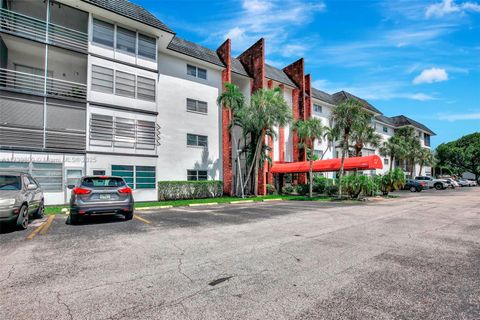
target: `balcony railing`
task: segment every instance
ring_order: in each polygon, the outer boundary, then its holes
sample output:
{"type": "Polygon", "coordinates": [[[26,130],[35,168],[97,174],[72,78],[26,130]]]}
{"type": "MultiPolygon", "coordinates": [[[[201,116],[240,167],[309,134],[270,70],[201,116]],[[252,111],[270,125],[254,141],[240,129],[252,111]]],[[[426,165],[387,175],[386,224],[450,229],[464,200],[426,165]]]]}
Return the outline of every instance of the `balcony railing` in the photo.
{"type": "Polygon", "coordinates": [[[23,37],[52,44],[87,52],[88,48],[88,34],[73,29],[50,23],[9,10],[0,8],[0,31],[4,31],[19,35],[23,37]]]}
{"type": "Polygon", "coordinates": [[[86,100],[86,96],[87,88],[85,84],[78,83],[47,77],[45,82],[45,76],[36,75],[7,69],[0,68],[0,89],[4,88],[15,91],[25,93],[30,93],[50,96],[51,97],[66,98],[80,100],[86,100]]]}

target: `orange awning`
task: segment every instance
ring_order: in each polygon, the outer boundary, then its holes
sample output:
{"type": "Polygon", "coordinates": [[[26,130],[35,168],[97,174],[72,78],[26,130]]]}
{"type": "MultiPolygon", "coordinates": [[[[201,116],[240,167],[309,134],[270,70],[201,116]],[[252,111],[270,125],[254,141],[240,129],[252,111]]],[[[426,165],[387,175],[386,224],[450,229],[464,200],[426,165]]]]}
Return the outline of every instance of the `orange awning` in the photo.
{"type": "MultiPolygon", "coordinates": [[[[383,164],[381,158],[375,154],[370,156],[360,157],[345,158],[344,169],[345,171],[358,169],[361,170],[366,170],[383,169],[383,164]]],[[[272,173],[300,173],[309,172],[309,161],[305,161],[301,162],[281,163],[275,162],[270,171],[272,173]]],[[[341,164],[341,158],[334,158],[336,159],[321,160],[313,161],[313,172],[324,172],[339,171],[341,164]]]]}

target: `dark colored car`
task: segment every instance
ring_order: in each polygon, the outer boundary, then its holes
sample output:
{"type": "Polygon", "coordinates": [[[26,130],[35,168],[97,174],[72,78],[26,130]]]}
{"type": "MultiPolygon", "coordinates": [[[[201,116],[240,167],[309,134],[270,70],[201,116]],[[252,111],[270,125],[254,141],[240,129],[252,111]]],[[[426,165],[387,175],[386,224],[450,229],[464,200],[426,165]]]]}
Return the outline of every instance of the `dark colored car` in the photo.
{"type": "Polygon", "coordinates": [[[44,211],[44,197],[42,189],[36,180],[32,178],[30,174],[24,173],[0,172],[0,223],[5,223],[14,224],[19,229],[27,229],[29,222],[29,218],[32,214],[34,218],[39,218],[43,217],[44,211]]]}
{"type": "Polygon", "coordinates": [[[405,184],[404,187],[405,190],[409,190],[412,192],[420,192],[425,188],[427,187],[427,183],[425,182],[412,179],[407,179],[405,184]]]}
{"type": "Polygon", "coordinates": [[[70,223],[75,224],[79,222],[80,217],[87,215],[106,214],[123,214],[126,220],[130,220],[133,218],[134,206],[134,201],[131,188],[126,183],[124,179],[120,177],[110,176],[86,176],[81,178],[78,186],[71,185],[67,186],[72,190],[70,202],[70,223]]]}

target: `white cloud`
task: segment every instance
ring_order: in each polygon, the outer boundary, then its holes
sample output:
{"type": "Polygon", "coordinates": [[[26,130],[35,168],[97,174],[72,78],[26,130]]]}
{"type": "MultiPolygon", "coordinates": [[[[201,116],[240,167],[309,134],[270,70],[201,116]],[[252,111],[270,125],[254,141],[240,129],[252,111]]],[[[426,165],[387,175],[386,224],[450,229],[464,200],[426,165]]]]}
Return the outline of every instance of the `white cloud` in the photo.
{"type": "Polygon", "coordinates": [[[412,100],[423,101],[434,100],[435,98],[433,96],[422,93],[414,93],[416,94],[407,95],[406,97],[412,100]]]}
{"type": "Polygon", "coordinates": [[[463,114],[442,114],[438,116],[438,119],[441,120],[450,121],[448,122],[467,120],[480,120],[480,113],[467,113],[463,114]]]}
{"type": "Polygon", "coordinates": [[[463,13],[469,11],[480,12],[480,4],[475,2],[464,2],[457,5],[454,0],[444,0],[441,2],[430,5],[426,8],[425,15],[427,18],[436,17],[442,17],[450,14],[457,13],[463,13]]]}
{"type": "Polygon", "coordinates": [[[432,68],[430,69],[426,69],[421,72],[421,74],[416,77],[413,81],[414,84],[431,83],[436,82],[440,82],[448,80],[448,74],[445,69],[436,68],[432,68]]]}
{"type": "Polygon", "coordinates": [[[254,13],[262,13],[267,11],[272,8],[272,4],[270,1],[252,0],[244,0],[242,4],[243,9],[249,12],[254,13]]]}

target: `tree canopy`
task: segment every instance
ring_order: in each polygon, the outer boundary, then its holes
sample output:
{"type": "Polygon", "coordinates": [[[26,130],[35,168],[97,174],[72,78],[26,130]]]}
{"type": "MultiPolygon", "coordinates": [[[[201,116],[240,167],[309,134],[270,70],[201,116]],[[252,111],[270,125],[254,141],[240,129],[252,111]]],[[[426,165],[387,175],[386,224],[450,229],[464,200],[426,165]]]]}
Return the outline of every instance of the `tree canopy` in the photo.
{"type": "Polygon", "coordinates": [[[480,132],[471,134],[466,135],[457,140],[440,144],[436,149],[437,158],[439,166],[448,169],[453,173],[460,175],[464,172],[472,172],[476,177],[477,180],[480,175],[480,132]]]}

